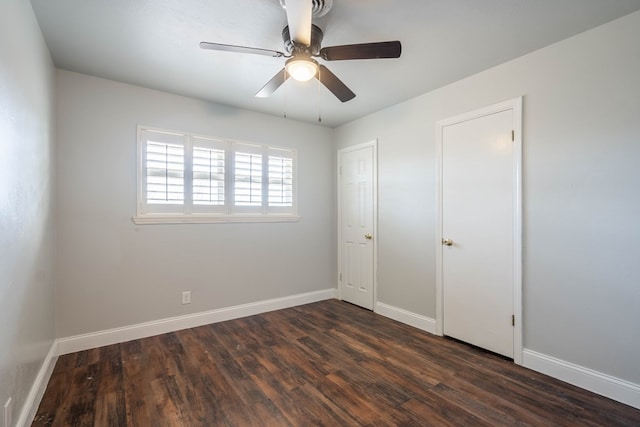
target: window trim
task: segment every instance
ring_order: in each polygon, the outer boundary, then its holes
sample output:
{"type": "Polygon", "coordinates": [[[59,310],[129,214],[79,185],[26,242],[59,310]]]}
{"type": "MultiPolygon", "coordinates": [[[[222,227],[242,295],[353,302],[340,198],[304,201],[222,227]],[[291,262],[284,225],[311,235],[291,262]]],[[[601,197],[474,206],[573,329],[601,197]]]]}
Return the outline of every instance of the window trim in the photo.
{"type": "Polygon", "coordinates": [[[183,224],[192,223],[199,224],[222,223],[258,223],[297,222],[301,219],[298,213],[298,162],[296,149],[267,144],[263,144],[164,129],[154,127],[137,125],[137,159],[136,163],[137,175],[136,215],[131,218],[135,224],[183,224]],[[185,156],[184,175],[184,204],[176,206],[180,209],[177,213],[171,204],[167,210],[164,205],[158,210],[163,212],[149,212],[145,197],[146,170],[145,165],[145,150],[148,139],[144,132],[152,132],[171,135],[171,138],[182,138],[185,156]],[[193,180],[192,173],[193,168],[192,161],[193,140],[206,139],[225,147],[225,206],[215,206],[206,212],[198,205],[194,205],[192,198],[192,187],[187,182],[193,180]],[[234,160],[236,150],[241,151],[246,146],[261,153],[263,165],[262,206],[254,207],[235,206],[234,199],[234,160]],[[276,151],[288,155],[293,159],[293,201],[291,207],[268,206],[268,193],[269,181],[267,164],[269,156],[276,151]]]}

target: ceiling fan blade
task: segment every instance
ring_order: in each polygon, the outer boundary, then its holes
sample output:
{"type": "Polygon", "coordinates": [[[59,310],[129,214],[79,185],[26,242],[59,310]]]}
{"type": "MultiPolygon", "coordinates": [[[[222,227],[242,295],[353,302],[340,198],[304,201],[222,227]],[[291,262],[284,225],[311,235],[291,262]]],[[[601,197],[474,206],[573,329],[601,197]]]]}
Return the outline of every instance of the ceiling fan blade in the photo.
{"type": "Polygon", "coordinates": [[[401,54],[401,43],[396,41],[344,45],[321,48],[320,55],[323,59],[328,61],[341,60],[366,59],[389,58],[399,58],[401,54]]]}
{"type": "Polygon", "coordinates": [[[289,75],[284,68],[278,72],[270,81],[266,83],[263,87],[255,96],[263,98],[271,96],[289,77],[289,75]]]}
{"type": "Polygon", "coordinates": [[[356,95],[336,76],[329,69],[323,65],[319,65],[319,72],[317,76],[321,83],[335,95],[340,101],[345,102],[353,99],[356,95]]]}
{"type": "Polygon", "coordinates": [[[311,46],[312,6],[312,0],[286,0],[285,3],[288,25],[291,38],[293,42],[307,46],[311,46]]]}
{"type": "Polygon", "coordinates": [[[284,53],[277,51],[265,49],[223,44],[207,42],[202,41],[204,42],[200,42],[200,47],[204,49],[242,53],[256,54],[274,57],[280,57],[284,56],[284,53]]]}

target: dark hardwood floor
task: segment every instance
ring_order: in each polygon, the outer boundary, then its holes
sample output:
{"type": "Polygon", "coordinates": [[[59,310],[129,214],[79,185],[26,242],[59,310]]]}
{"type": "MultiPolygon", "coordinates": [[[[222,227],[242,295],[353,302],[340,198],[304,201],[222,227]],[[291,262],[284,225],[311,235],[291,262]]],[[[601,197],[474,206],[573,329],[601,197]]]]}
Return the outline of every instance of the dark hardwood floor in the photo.
{"type": "Polygon", "coordinates": [[[331,300],[61,356],[58,361],[34,421],[33,426],[350,426],[427,426],[431,425],[460,426],[640,426],[640,411],[515,365],[509,360],[453,340],[434,336],[340,301],[331,300]]]}

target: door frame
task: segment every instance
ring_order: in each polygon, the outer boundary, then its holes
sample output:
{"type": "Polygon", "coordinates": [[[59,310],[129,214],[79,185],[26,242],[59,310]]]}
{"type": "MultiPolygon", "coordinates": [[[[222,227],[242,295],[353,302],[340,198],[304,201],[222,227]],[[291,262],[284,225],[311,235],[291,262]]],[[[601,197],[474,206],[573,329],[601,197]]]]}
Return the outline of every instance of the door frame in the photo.
{"type": "Polygon", "coordinates": [[[514,133],[513,144],[514,203],[513,208],[514,221],[513,230],[513,240],[513,275],[513,312],[515,317],[514,332],[514,364],[523,365],[523,339],[522,334],[523,328],[522,305],[522,113],[523,97],[521,96],[509,100],[442,120],[436,122],[436,154],[437,164],[436,187],[437,205],[436,250],[436,335],[444,335],[444,294],[443,271],[443,249],[442,245],[443,233],[443,213],[442,209],[443,199],[443,132],[445,127],[489,115],[509,110],[513,110],[513,129],[514,133]]]}
{"type": "Polygon", "coordinates": [[[342,300],[342,284],[340,276],[342,269],[342,208],[341,204],[342,192],[341,188],[342,178],[341,170],[342,164],[342,157],[344,153],[355,151],[369,147],[373,147],[372,182],[372,198],[373,220],[372,231],[374,236],[372,240],[373,248],[373,270],[372,274],[373,282],[372,287],[373,311],[377,313],[377,296],[378,244],[378,163],[377,158],[378,144],[378,140],[375,139],[370,141],[343,148],[337,151],[336,177],[337,189],[337,271],[336,277],[337,283],[337,294],[339,299],[342,300]]]}

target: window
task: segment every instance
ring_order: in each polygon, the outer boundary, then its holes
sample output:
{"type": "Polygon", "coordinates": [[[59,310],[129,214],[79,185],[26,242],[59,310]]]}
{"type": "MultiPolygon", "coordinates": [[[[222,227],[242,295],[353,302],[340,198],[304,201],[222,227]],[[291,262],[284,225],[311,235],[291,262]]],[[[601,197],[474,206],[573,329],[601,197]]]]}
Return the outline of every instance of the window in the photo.
{"type": "Polygon", "coordinates": [[[137,215],[133,218],[135,223],[240,222],[294,221],[298,219],[296,207],[296,151],[283,148],[139,127],[138,132],[138,200],[137,215]]]}

